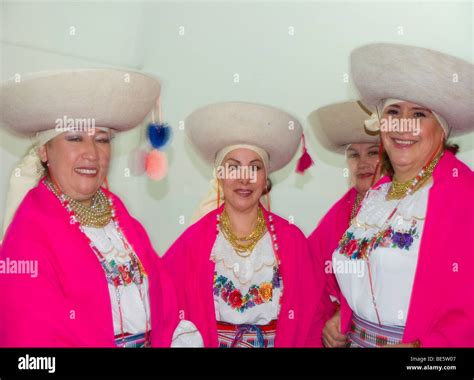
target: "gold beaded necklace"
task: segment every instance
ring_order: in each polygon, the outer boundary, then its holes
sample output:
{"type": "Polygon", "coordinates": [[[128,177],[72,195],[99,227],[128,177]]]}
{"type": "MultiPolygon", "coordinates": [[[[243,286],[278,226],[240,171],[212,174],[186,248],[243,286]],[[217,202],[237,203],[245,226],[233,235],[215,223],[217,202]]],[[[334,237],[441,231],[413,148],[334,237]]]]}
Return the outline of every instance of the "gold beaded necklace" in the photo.
{"type": "Polygon", "coordinates": [[[397,181],[394,176],[392,181],[391,186],[388,193],[386,197],[387,200],[398,200],[404,198],[408,194],[410,189],[412,189],[411,193],[415,192],[420,188],[430,179],[435,168],[441,157],[443,152],[441,150],[436,156],[418,175],[408,181],[402,182],[397,181]]]}
{"type": "Polygon", "coordinates": [[[86,227],[103,228],[110,222],[112,215],[112,211],[108,199],[100,188],[92,198],[90,206],[87,206],[65,194],[59,192],[55,184],[49,179],[47,181],[48,188],[49,187],[57,197],[62,197],[64,201],[66,201],[70,210],[74,212],[75,219],[79,222],[81,226],[86,227]]]}
{"type": "Polygon", "coordinates": [[[219,225],[220,229],[227,241],[229,241],[237,254],[242,257],[246,257],[250,256],[254,248],[258,242],[264,235],[266,232],[266,225],[262,210],[259,207],[257,215],[257,222],[253,231],[248,235],[243,237],[239,237],[233,233],[228,214],[224,208],[219,220],[219,225]]]}

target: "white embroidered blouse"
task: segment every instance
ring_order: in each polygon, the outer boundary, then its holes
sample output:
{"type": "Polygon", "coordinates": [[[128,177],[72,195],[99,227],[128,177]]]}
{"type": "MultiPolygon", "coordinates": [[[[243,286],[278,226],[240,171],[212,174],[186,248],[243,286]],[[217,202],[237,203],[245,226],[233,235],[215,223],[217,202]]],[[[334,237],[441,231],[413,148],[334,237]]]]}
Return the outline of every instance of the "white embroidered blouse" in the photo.
{"type": "MultiPolygon", "coordinates": [[[[123,331],[132,335],[144,333],[148,324],[148,329],[151,330],[150,323],[149,284],[145,275],[143,283],[139,285],[133,282],[126,285],[120,285],[116,288],[111,282],[108,286],[112,309],[114,332],[116,336],[121,334],[121,327],[119,307],[116,292],[119,291],[123,325],[123,331]]],[[[107,261],[111,263],[113,259],[117,265],[130,265],[131,257],[112,221],[103,228],[83,227],[84,232],[87,236],[94,244],[107,261]]],[[[177,327],[174,333],[173,338],[172,347],[203,347],[202,337],[192,322],[188,321],[182,320],[177,327]]]]}
{"type": "Polygon", "coordinates": [[[214,300],[216,319],[218,321],[234,324],[248,324],[265,325],[277,319],[279,311],[279,302],[283,285],[279,276],[276,259],[273,250],[270,234],[267,232],[256,245],[250,255],[243,257],[236,253],[232,246],[226,239],[220,231],[211,252],[211,258],[216,264],[214,282],[214,300]]]}
{"type": "Polygon", "coordinates": [[[372,190],[364,201],[357,216],[343,237],[333,256],[333,269],[342,292],[352,310],[360,317],[374,323],[379,323],[373,302],[367,262],[359,257],[364,248],[372,239],[397,205],[398,209],[392,220],[370,254],[369,261],[372,278],[372,285],[378,312],[382,325],[397,326],[405,326],[418,257],[419,248],[424,226],[429,189],[431,185],[427,185],[416,192],[400,200],[386,200],[386,196],[391,184],[386,183],[376,190],[372,190]]]}

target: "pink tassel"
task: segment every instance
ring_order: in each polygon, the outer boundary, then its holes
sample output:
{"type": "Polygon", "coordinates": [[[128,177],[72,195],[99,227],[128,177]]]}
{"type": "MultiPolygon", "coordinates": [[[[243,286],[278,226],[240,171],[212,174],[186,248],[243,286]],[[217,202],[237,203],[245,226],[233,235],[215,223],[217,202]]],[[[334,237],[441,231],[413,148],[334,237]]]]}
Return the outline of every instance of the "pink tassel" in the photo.
{"type": "Polygon", "coordinates": [[[304,174],[305,171],[314,164],[314,162],[307,150],[306,147],[304,134],[302,134],[302,154],[298,161],[296,169],[297,174],[304,174]]]}
{"type": "Polygon", "coordinates": [[[166,177],[168,169],[168,163],[167,159],[166,154],[160,151],[153,149],[148,155],[146,161],[146,172],[149,178],[153,180],[157,181],[161,180],[166,177]]]}

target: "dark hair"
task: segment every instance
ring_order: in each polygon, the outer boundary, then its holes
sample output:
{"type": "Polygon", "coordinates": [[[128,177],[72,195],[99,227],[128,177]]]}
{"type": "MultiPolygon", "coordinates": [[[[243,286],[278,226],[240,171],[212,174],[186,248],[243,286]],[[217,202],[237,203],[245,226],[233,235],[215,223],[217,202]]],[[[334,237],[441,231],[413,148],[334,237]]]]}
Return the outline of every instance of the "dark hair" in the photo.
{"type": "Polygon", "coordinates": [[[454,155],[455,155],[459,152],[459,148],[460,148],[458,144],[454,144],[446,142],[444,144],[444,149],[450,152],[454,155]]]}
{"type": "Polygon", "coordinates": [[[382,156],[382,173],[386,173],[386,175],[391,176],[389,177],[393,176],[394,170],[388,155],[385,149],[384,150],[382,156]]]}
{"type": "MultiPolygon", "coordinates": [[[[40,159],[41,163],[42,166],[45,171],[46,174],[49,174],[49,169],[47,163],[47,162],[48,161],[44,162],[40,159]]],[[[50,145],[51,140],[48,141],[43,145],[47,146],[45,145],[50,145]]]]}
{"type": "Polygon", "coordinates": [[[49,171],[48,167],[47,162],[45,162],[41,161],[41,164],[44,169],[47,174],[49,171]]]}
{"type": "Polygon", "coordinates": [[[272,182],[270,178],[268,176],[267,180],[267,184],[266,188],[262,193],[262,195],[266,195],[266,194],[270,193],[270,192],[272,188],[272,182]]]}
{"type": "MultiPolygon", "coordinates": [[[[394,171],[394,170],[387,153],[385,149],[383,152],[382,161],[382,168],[387,174],[388,175],[393,175],[394,171]]],[[[448,151],[455,155],[458,153],[459,149],[459,145],[455,144],[445,141],[443,147],[445,151],[448,151]]]]}

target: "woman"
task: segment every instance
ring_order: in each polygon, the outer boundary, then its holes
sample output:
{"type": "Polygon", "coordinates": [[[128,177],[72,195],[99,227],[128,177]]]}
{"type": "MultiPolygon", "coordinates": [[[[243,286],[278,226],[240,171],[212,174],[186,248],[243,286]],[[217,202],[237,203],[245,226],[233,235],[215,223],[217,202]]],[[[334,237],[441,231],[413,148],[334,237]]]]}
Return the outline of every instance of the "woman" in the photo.
{"type": "Polygon", "coordinates": [[[318,269],[326,284],[317,312],[320,319],[320,332],[324,346],[329,347],[346,347],[346,334],[341,334],[339,309],[341,296],[339,287],[332,271],[331,256],[341,237],[358,211],[361,202],[365,194],[371,186],[380,176],[380,171],[378,167],[380,140],[377,134],[369,134],[363,127],[365,119],[373,113],[359,101],[350,101],[330,105],[322,107],[311,113],[308,119],[319,141],[329,150],[345,154],[350,180],[352,187],[342,198],[335,203],[323,218],[308,239],[311,252],[317,264],[318,269]]]}
{"type": "Polygon", "coordinates": [[[359,212],[345,233],[333,255],[333,268],[342,268],[360,262],[365,270],[363,276],[335,271],[342,295],[341,306],[341,331],[347,334],[351,347],[397,346],[402,347],[466,347],[474,345],[473,242],[465,237],[472,235],[474,209],[472,199],[474,180],[472,170],[445,149],[447,136],[473,131],[474,119],[473,89],[474,69],[472,64],[432,50],[396,44],[373,44],[356,49],[351,56],[352,75],[362,97],[369,105],[377,106],[378,113],[366,122],[367,128],[380,131],[382,143],[394,170],[393,181],[384,176],[366,195],[359,212]]]}
{"type": "Polygon", "coordinates": [[[202,335],[205,347],[291,347],[320,344],[310,338],[310,323],[316,306],[311,297],[319,297],[306,240],[301,231],[294,225],[273,213],[262,205],[261,198],[269,196],[268,174],[284,167],[294,156],[302,135],[301,126],[293,117],[273,107],[250,103],[226,102],[206,106],[195,111],[186,120],[186,130],[191,142],[206,161],[214,165],[213,190],[200,209],[201,218],[184,232],[162,258],[173,275],[178,291],[178,297],[186,318],[194,323],[202,335]]]}
{"type": "MultiPolygon", "coordinates": [[[[12,176],[6,220],[7,228],[0,254],[2,261],[10,263],[36,263],[37,275],[22,273],[0,275],[0,346],[13,347],[123,347],[170,346],[178,320],[176,313],[177,306],[172,283],[163,270],[144,228],[129,213],[119,198],[108,190],[106,178],[110,161],[112,134],[138,126],[154,106],[160,93],[160,84],[152,78],[139,73],[108,69],[79,70],[41,73],[25,77],[21,82],[10,81],[2,85],[1,99],[2,121],[7,127],[26,136],[35,136],[35,144],[12,176]]],[[[177,334],[190,324],[180,324],[177,334]]]]}

